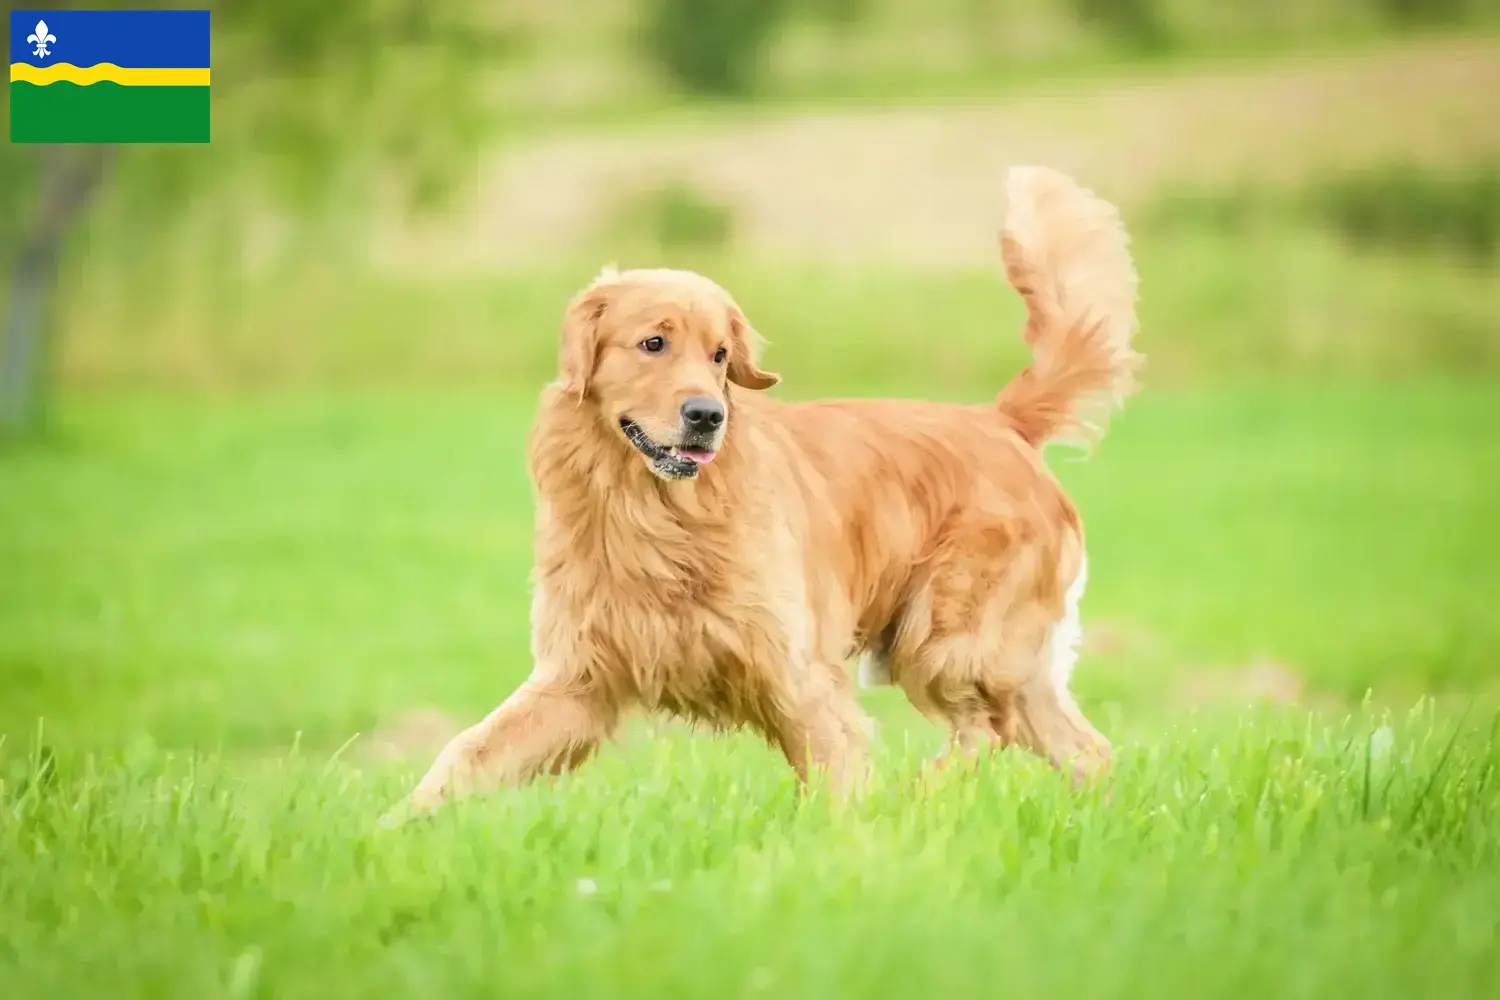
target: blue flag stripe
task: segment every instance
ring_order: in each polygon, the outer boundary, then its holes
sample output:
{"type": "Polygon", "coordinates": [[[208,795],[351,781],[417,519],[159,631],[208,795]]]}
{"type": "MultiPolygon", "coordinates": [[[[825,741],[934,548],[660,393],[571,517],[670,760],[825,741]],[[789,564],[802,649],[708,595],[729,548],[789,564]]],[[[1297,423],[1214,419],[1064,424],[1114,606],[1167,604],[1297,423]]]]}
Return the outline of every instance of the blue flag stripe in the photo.
{"type": "Polygon", "coordinates": [[[106,62],[127,68],[210,68],[210,12],[206,10],[12,10],[9,19],[10,61],[46,68],[63,62],[84,68],[106,62]],[[57,39],[46,44],[47,55],[36,55],[37,44],[26,39],[34,34],[39,20],[47,25],[47,33],[57,39]]]}

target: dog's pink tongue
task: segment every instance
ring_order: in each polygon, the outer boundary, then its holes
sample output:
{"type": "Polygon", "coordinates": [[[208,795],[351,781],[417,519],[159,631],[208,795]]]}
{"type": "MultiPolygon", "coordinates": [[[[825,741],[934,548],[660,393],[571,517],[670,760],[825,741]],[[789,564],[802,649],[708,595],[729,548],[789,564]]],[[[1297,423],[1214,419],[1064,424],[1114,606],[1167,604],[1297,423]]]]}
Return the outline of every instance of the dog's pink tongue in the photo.
{"type": "Polygon", "coordinates": [[[712,451],[687,449],[680,449],[678,453],[680,457],[701,465],[705,465],[713,461],[716,453],[712,451]]]}

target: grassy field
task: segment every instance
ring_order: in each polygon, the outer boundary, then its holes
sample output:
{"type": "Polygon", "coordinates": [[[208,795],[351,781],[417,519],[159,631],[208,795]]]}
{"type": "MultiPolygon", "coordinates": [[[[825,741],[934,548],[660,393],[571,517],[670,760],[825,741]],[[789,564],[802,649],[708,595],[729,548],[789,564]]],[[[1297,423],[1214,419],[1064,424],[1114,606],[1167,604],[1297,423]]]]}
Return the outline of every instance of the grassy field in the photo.
{"type": "Polygon", "coordinates": [[[211,403],[168,397],[71,400],[47,442],[6,451],[0,467],[0,731],[5,733],[0,841],[0,995],[17,996],[621,995],[991,995],[994,989],[1144,998],[1174,987],[1214,996],[1478,996],[1500,971],[1494,660],[1500,536],[1489,507],[1500,483],[1493,382],[1158,391],[1141,396],[1090,463],[1056,462],[1086,512],[1095,569],[1084,613],[1096,626],[1078,681],[1083,699],[1121,748],[1113,795],[1076,798],[1045,768],[1019,755],[921,788],[915,768],[941,736],[888,691],[867,699],[882,724],[880,786],[853,811],[798,799],[785,765],[749,736],[714,739],[640,727],[575,779],[464,805],[425,827],[377,835],[373,823],[451,726],[487,710],[525,671],[529,502],[520,453],[530,401],[518,394],[276,396],[211,403]]]}
{"type": "Polygon", "coordinates": [[[442,996],[992,996],[999,987],[1021,996],[1154,997],[1176,990],[1211,997],[1487,997],[1500,969],[1493,942],[1500,877],[1496,846],[1495,743],[1423,714],[1371,732],[1365,718],[1342,724],[1249,719],[1207,737],[1179,724],[1126,754],[1110,800],[1072,797],[1051,774],[1010,760],[918,790],[911,758],[896,753],[881,771],[887,783],[856,808],[838,811],[819,798],[799,803],[781,770],[749,744],[665,742],[608,757],[573,781],[455,810],[430,826],[376,836],[370,826],[395,784],[306,753],[245,766],[140,753],[120,761],[58,766],[55,779],[11,798],[0,840],[4,868],[0,984],[9,996],[211,997],[442,996]]]}

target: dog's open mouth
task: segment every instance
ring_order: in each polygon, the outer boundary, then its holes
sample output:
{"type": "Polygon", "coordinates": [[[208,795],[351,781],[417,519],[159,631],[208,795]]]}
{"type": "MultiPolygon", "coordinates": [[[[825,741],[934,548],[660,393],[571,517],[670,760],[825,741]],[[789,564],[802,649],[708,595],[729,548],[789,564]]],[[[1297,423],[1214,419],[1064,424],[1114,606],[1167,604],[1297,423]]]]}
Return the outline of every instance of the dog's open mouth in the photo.
{"type": "Polygon", "coordinates": [[[647,458],[656,474],[666,479],[686,479],[695,477],[701,467],[713,461],[717,452],[711,447],[689,443],[672,446],[662,445],[654,441],[634,422],[624,417],[619,423],[622,431],[635,448],[647,458]]]}

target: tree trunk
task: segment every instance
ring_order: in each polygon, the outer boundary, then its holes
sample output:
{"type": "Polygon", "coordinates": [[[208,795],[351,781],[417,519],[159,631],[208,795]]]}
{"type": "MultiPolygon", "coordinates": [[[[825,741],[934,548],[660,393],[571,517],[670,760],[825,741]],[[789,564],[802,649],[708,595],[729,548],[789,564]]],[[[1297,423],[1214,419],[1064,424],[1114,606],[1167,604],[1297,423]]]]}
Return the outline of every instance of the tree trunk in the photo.
{"type": "Polygon", "coordinates": [[[0,329],[0,431],[18,432],[34,428],[42,418],[49,333],[54,323],[54,303],[63,243],[105,178],[111,155],[109,146],[40,146],[42,169],[38,184],[37,210],[21,238],[10,278],[3,325],[0,329]]]}

